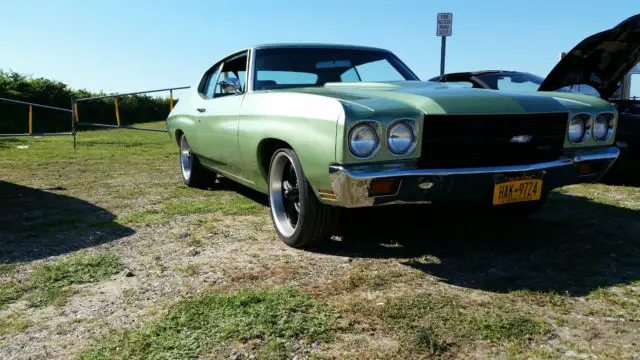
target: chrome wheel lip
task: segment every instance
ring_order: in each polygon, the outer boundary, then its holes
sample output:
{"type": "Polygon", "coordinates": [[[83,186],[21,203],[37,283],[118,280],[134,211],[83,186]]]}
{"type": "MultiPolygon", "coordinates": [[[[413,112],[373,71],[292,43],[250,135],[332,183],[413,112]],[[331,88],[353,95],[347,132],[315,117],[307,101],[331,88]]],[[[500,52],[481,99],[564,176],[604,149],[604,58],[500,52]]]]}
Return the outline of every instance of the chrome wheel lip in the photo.
{"type": "Polygon", "coordinates": [[[189,180],[191,175],[192,163],[192,153],[189,145],[186,138],[184,136],[181,141],[180,150],[180,155],[182,175],[185,180],[189,180]]]}
{"type": "MultiPolygon", "coordinates": [[[[284,152],[279,152],[274,158],[272,162],[269,177],[269,195],[272,215],[274,222],[274,224],[280,233],[285,237],[291,237],[296,230],[300,222],[299,216],[295,226],[291,224],[285,206],[283,198],[284,194],[283,185],[284,175],[284,171],[288,163],[290,163],[294,172],[296,171],[291,157],[284,152]]],[[[295,174],[299,182],[300,176],[297,172],[295,174]]],[[[299,209],[299,206],[295,208],[299,209]]]]}

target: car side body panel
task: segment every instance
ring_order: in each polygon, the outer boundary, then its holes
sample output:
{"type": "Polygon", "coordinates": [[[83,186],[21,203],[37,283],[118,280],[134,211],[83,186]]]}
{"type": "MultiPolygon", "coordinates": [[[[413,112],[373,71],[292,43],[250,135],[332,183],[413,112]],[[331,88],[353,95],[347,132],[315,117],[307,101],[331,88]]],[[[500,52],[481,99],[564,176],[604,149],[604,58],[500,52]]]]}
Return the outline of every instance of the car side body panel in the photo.
{"type": "Polygon", "coordinates": [[[196,154],[205,146],[204,139],[198,139],[197,123],[198,124],[197,112],[188,110],[195,109],[195,100],[199,95],[195,90],[191,89],[188,93],[178,101],[173,109],[170,113],[167,119],[167,128],[170,138],[179,146],[179,139],[178,133],[180,132],[186,134],[189,140],[189,144],[196,154]]]}
{"type": "Polygon", "coordinates": [[[247,95],[239,112],[238,143],[243,165],[241,176],[250,187],[262,192],[266,192],[267,175],[261,160],[265,154],[261,153],[265,141],[280,141],[286,143],[295,151],[301,162],[304,173],[316,193],[320,189],[331,189],[327,168],[336,161],[336,129],[344,119],[344,109],[338,101],[322,96],[284,92],[266,92],[258,91],[247,95]]]}
{"type": "Polygon", "coordinates": [[[197,137],[202,140],[198,143],[204,145],[198,149],[203,165],[216,168],[216,170],[227,173],[236,174],[240,172],[242,168],[242,164],[237,141],[237,133],[240,108],[246,95],[234,95],[218,98],[201,100],[198,108],[206,110],[199,114],[197,127],[198,131],[197,137]]]}

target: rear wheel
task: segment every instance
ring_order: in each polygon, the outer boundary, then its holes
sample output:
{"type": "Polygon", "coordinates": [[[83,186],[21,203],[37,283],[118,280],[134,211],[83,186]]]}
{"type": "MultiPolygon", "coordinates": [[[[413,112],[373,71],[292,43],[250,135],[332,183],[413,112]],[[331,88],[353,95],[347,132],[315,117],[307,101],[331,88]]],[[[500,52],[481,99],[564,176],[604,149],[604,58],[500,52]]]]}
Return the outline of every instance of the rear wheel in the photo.
{"type": "Polygon", "coordinates": [[[303,172],[299,161],[294,151],[290,149],[278,149],[271,158],[268,180],[270,212],[277,233],[280,239],[288,245],[295,248],[307,248],[317,246],[330,238],[336,219],[336,209],[320,203],[316,197],[303,172]]]}
{"type": "Polygon", "coordinates": [[[214,184],[216,177],[216,173],[208,170],[201,165],[196,155],[192,151],[187,139],[183,133],[180,138],[180,154],[181,172],[184,183],[189,187],[200,188],[206,188],[214,184]]]}

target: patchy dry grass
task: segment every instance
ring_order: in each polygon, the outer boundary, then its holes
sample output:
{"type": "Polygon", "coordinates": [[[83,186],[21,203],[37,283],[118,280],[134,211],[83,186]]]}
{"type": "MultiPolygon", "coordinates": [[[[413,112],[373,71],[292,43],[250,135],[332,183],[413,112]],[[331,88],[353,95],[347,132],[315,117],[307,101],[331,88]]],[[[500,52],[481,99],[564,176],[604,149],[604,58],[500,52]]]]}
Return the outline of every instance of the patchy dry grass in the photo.
{"type": "Polygon", "coordinates": [[[69,138],[0,139],[0,305],[0,358],[196,358],[294,358],[497,358],[502,359],[633,358],[640,350],[640,188],[599,184],[569,186],[554,192],[542,212],[526,220],[508,222],[416,207],[346,212],[342,221],[349,225],[336,241],[314,252],[289,249],[276,239],[263,197],[221,178],[211,191],[185,188],[179,176],[177,150],[165,134],[116,130],[81,132],[76,152],[69,138]]]}
{"type": "Polygon", "coordinates": [[[0,318],[0,336],[5,335],[13,335],[21,332],[25,330],[32,325],[31,321],[27,319],[23,319],[19,318],[16,314],[8,314],[0,318]]]}
{"type": "Polygon", "coordinates": [[[69,256],[39,264],[25,277],[21,279],[11,278],[0,284],[0,305],[4,305],[20,299],[26,295],[30,306],[38,307],[50,305],[62,305],[73,294],[73,290],[68,287],[71,285],[98,282],[121,271],[123,266],[118,255],[105,253],[89,254],[85,252],[79,252],[69,256]]]}
{"type": "Polygon", "coordinates": [[[89,350],[79,356],[80,359],[148,359],[152,358],[175,359],[190,358],[212,354],[234,342],[245,343],[252,354],[262,357],[266,355],[284,357],[299,340],[306,344],[330,341],[335,315],[329,307],[292,288],[283,287],[272,290],[242,290],[232,294],[218,293],[201,295],[178,303],[172,307],[164,318],[158,322],[148,325],[148,329],[123,332],[94,349],[89,350]]]}

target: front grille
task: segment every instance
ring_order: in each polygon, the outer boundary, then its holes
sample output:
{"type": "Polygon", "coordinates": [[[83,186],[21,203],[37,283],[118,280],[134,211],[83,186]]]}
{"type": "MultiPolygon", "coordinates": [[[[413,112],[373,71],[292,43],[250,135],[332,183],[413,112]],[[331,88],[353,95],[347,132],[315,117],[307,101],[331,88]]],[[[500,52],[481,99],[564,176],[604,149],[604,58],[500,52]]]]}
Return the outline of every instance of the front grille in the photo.
{"type": "Polygon", "coordinates": [[[566,134],[568,121],[568,113],[553,113],[551,114],[498,115],[428,115],[424,117],[423,138],[420,164],[421,168],[446,168],[500,166],[531,164],[555,160],[560,156],[566,134]],[[531,141],[527,143],[512,143],[511,138],[521,135],[531,136],[531,141]]]}

